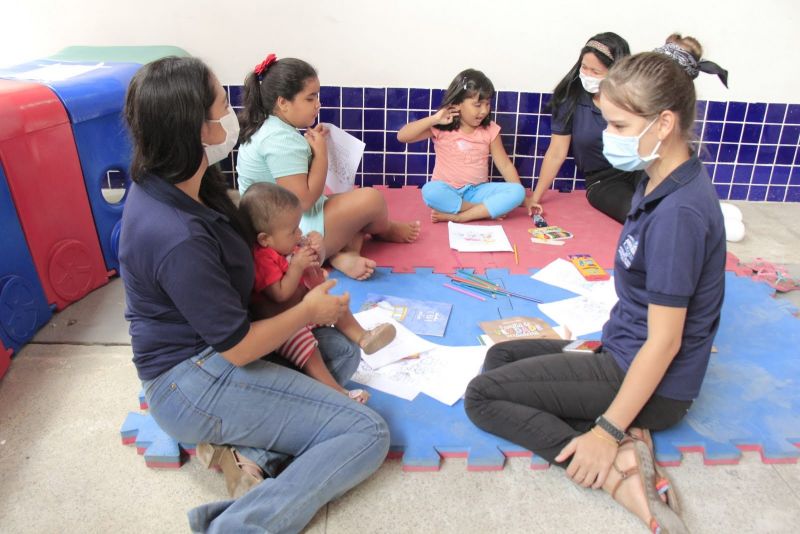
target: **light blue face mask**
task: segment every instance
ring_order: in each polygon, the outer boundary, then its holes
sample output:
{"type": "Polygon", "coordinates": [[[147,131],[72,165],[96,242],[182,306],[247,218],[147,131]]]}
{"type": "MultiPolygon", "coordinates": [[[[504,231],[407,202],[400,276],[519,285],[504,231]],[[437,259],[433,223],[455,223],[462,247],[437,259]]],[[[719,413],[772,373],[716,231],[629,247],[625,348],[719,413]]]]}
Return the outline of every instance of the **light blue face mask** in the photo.
{"type": "Polygon", "coordinates": [[[623,136],[609,133],[607,129],[602,132],[603,146],[603,154],[613,167],[625,171],[645,170],[653,161],[659,157],[657,152],[661,144],[660,139],[649,155],[642,157],[639,153],[639,143],[641,138],[658,119],[654,119],[638,136],[623,136]]]}

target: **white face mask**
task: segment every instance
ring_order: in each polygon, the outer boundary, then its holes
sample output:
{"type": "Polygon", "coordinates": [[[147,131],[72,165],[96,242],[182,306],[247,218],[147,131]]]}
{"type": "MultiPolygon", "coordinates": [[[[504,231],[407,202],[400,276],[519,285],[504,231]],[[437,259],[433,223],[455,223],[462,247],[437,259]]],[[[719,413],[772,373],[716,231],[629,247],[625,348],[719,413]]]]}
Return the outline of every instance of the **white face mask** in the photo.
{"type": "Polygon", "coordinates": [[[204,149],[208,160],[208,164],[212,165],[226,158],[237,143],[240,129],[238,120],[234,111],[229,104],[227,114],[220,119],[215,120],[207,119],[207,122],[212,122],[219,123],[226,133],[226,138],[223,143],[210,145],[204,144],[204,149]]]}
{"type": "Polygon", "coordinates": [[[580,72],[579,77],[584,89],[591,94],[595,94],[599,92],[599,88],[602,78],[598,78],[587,76],[580,72]]]}

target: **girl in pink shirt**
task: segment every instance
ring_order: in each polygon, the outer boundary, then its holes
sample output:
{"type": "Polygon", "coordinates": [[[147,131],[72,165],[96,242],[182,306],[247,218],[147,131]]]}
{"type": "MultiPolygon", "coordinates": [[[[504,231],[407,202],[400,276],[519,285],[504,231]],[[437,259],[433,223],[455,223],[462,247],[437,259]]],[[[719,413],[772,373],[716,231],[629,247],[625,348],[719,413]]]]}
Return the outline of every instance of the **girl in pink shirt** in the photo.
{"type": "Polygon", "coordinates": [[[429,117],[409,123],[398,132],[398,141],[411,144],[432,137],[436,156],[432,179],[422,187],[423,201],[432,208],[431,217],[432,222],[448,221],[465,222],[481,219],[502,217],[525,201],[525,192],[516,169],[504,149],[499,134],[501,127],[490,119],[491,100],[494,94],[493,84],[482,72],[468,68],[457,75],[449,87],[437,112],[429,117]],[[497,168],[505,179],[505,183],[489,182],[489,165],[488,160],[490,153],[497,168]]]}

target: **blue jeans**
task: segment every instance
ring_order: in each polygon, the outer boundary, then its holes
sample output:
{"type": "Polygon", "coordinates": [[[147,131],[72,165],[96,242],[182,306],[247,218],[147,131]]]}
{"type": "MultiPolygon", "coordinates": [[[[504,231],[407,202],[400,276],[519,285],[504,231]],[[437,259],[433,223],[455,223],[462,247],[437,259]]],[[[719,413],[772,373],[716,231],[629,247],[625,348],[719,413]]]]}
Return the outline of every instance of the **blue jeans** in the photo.
{"type": "MultiPolygon", "coordinates": [[[[268,478],[240,498],[203,505],[188,512],[190,525],[194,532],[299,532],[323,505],[354,487],[374,472],[384,460],[389,446],[388,428],[384,420],[372,410],[293,369],[261,360],[238,368],[210,348],[145,383],[145,394],[153,417],[166,432],[179,441],[231,444],[255,461],[263,460],[271,451],[296,458],[277,478],[268,478]]],[[[333,375],[340,383],[346,382],[357,369],[360,353],[357,346],[334,328],[314,329],[322,355],[333,375]]]]}
{"type": "Polygon", "coordinates": [[[504,182],[488,182],[476,185],[467,185],[457,189],[441,181],[434,180],[426,183],[422,189],[422,194],[425,204],[433,209],[443,213],[455,214],[461,211],[462,201],[478,204],[482,203],[487,209],[491,218],[496,218],[506,214],[520,205],[525,197],[525,189],[521,184],[504,182]]]}

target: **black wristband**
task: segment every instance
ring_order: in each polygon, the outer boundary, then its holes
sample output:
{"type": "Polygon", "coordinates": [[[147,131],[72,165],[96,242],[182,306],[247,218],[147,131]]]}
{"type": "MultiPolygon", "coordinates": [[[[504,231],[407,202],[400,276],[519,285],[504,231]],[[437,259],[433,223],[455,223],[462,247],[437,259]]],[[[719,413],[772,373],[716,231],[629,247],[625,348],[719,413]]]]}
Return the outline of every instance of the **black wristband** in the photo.
{"type": "Polygon", "coordinates": [[[601,415],[595,420],[595,424],[610,435],[618,444],[625,438],[625,433],[609,421],[602,415],[601,415]]]}

